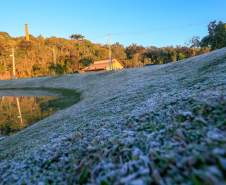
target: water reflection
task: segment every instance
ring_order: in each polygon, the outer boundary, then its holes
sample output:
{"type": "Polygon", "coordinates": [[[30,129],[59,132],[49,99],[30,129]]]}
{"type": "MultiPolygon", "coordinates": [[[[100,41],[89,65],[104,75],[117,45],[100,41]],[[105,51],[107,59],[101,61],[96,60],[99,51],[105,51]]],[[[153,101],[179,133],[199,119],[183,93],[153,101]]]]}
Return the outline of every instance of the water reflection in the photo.
{"type": "Polygon", "coordinates": [[[52,114],[56,111],[54,107],[49,106],[48,101],[56,99],[56,97],[48,96],[42,96],[38,97],[30,96],[22,96],[18,97],[12,96],[3,96],[1,97],[0,98],[0,136],[3,135],[9,135],[16,132],[21,130],[34,123],[52,114]]]}

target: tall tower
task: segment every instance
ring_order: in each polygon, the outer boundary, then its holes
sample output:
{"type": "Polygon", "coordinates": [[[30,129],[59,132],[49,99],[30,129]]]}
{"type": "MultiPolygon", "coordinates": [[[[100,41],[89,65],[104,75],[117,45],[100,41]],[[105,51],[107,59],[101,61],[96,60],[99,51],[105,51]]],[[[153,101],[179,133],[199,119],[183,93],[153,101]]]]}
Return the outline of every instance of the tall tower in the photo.
{"type": "Polygon", "coordinates": [[[28,27],[28,24],[25,24],[25,38],[27,42],[28,40],[29,42],[30,38],[28,27]]]}

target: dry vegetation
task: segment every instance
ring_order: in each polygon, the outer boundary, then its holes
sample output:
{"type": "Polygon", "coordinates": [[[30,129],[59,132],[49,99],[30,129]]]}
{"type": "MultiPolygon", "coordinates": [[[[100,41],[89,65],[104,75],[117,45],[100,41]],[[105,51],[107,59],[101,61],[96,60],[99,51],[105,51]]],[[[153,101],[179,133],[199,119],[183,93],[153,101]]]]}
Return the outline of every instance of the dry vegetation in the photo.
{"type": "MultiPolygon", "coordinates": [[[[108,58],[108,47],[105,45],[95,44],[87,40],[71,40],[53,37],[49,38],[45,38],[41,36],[37,37],[30,36],[30,41],[25,41],[25,37],[14,38],[4,32],[0,32],[0,79],[11,79],[12,73],[12,60],[10,56],[12,48],[15,48],[16,70],[16,74],[18,78],[44,76],[54,75],[58,75],[71,73],[75,73],[82,69],[94,61],[108,58]]],[[[124,67],[128,68],[131,67],[138,67],[147,64],[162,64],[186,58],[204,53],[210,50],[206,48],[192,48],[179,46],[175,48],[171,47],[160,48],[152,47],[145,48],[145,47],[133,44],[125,48],[122,44],[117,43],[112,45],[112,57],[117,59],[123,63],[124,67]]]]}

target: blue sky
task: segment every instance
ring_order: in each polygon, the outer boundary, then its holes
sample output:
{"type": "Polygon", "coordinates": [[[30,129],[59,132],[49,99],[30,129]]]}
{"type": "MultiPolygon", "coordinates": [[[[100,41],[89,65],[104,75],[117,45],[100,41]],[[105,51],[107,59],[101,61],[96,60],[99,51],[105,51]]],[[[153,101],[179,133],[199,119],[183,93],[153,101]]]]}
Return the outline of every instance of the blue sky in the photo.
{"type": "Polygon", "coordinates": [[[183,44],[189,40],[193,36],[203,36],[207,34],[207,25],[212,20],[219,20],[226,21],[226,0],[2,0],[0,3],[0,31],[5,31],[9,33],[13,36],[20,36],[24,34],[24,24],[28,23],[31,34],[36,35],[42,35],[46,37],[55,36],[68,38],[71,33],[80,33],[86,36],[89,40],[100,43],[106,43],[106,34],[112,33],[112,42],[119,42],[125,45],[136,43],[148,46],[152,45],[163,46],[183,44]]]}

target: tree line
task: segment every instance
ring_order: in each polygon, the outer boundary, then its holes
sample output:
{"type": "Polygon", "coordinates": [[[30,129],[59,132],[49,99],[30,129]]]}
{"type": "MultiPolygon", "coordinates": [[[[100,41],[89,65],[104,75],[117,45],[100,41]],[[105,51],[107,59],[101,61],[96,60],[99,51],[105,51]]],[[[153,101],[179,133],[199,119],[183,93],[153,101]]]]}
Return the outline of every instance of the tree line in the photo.
{"type": "MultiPolygon", "coordinates": [[[[80,34],[72,34],[69,39],[52,37],[48,38],[45,38],[41,36],[35,37],[31,35],[30,37],[30,41],[26,41],[24,37],[11,37],[7,32],[0,32],[0,78],[3,79],[11,78],[12,74],[12,59],[10,58],[11,48],[15,48],[16,70],[17,77],[31,77],[66,74],[71,73],[76,73],[97,60],[108,59],[108,46],[106,45],[97,44],[93,43],[80,34]]],[[[220,22],[213,21],[208,24],[208,35],[200,39],[199,37],[193,37],[190,42],[189,45],[172,47],[172,46],[158,48],[154,46],[147,47],[141,46],[143,45],[132,44],[126,47],[119,43],[112,44],[111,48],[112,50],[112,57],[118,59],[123,64],[125,68],[138,67],[148,64],[163,64],[176,61],[181,60],[208,52],[211,50],[218,49],[226,46],[226,24],[220,21],[220,22]]]]}

